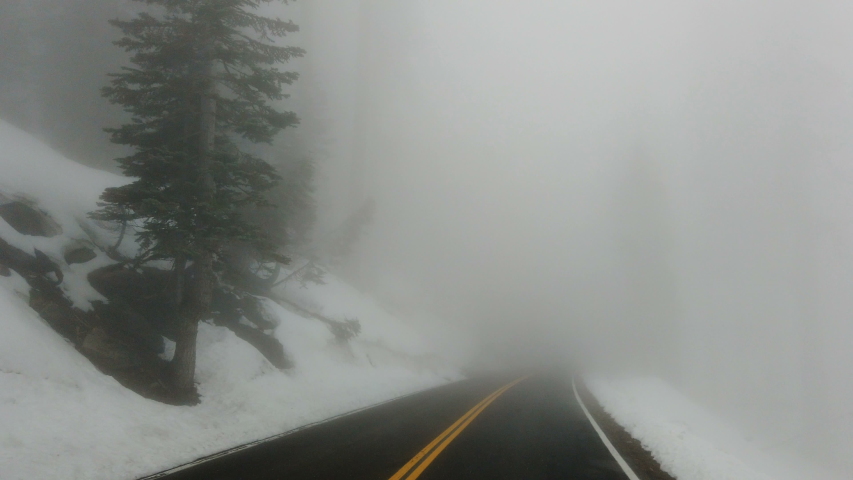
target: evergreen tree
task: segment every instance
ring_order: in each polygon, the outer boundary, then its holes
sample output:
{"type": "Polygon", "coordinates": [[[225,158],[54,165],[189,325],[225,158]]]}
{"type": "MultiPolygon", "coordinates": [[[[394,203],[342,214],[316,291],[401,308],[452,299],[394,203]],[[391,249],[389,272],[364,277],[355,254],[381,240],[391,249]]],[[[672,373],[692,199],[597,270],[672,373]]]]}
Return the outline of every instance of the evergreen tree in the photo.
{"type": "Polygon", "coordinates": [[[285,148],[279,149],[278,153],[271,157],[271,162],[282,177],[282,181],[268,195],[277,208],[273,210],[266,209],[266,213],[272,214],[263,220],[264,228],[269,235],[279,239],[286,244],[288,251],[303,250],[310,242],[310,232],[313,227],[316,216],[315,188],[315,160],[305,147],[306,141],[300,136],[291,136],[285,148]]]}
{"type": "Polygon", "coordinates": [[[258,252],[278,261],[273,246],[241,213],[247,205],[266,206],[265,192],[277,184],[280,176],[263,160],[240,149],[247,141],[269,143],[281,129],[299,123],[294,113],[277,111],[271,103],[285,98],[281,88],[297,79],[296,72],[280,71],[277,66],[304,53],[300,48],[275,45],[274,39],[299,30],[293,22],[264,17],[256,13],[259,7],[277,0],[135,0],[160,7],[159,14],[142,13],[130,20],[112,20],[124,35],[116,44],[130,53],[133,66],[111,75],[111,84],[103,89],[103,95],[132,114],[132,122],[108,130],[113,142],[134,148],[133,154],[118,160],[124,174],[136,180],[124,186],[106,189],[94,218],[111,221],[131,221],[137,229],[141,249],[136,265],[153,260],[171,260],[174,266],[174,288],[178,322],[175,354],[169,371],[172,384],[179,392],[194,393],[195,347],[198,322],[209,314],[212,293],[217,281],[214,265],[221,250],[233,243],[250,244],[258,252]]]}

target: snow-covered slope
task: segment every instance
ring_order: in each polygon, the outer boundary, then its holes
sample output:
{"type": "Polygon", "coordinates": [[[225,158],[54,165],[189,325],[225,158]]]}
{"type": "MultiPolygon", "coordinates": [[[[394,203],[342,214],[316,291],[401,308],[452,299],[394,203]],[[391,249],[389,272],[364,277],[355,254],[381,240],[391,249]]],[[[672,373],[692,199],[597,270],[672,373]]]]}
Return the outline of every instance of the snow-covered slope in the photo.
{"type": "Polygon", "coordinates": [[[749,437],[719,417],[701,407],[660,379],[648,377],[640,378],[598,378],[587,379],[587,385],[606,411],[648,450],[652,453],[663,469],[679,480],[809,480],[813,479],[840,480],[847,477],[825,471],[798,458],[790,452],[783,451],[784,444],[768,444],[749,437]]]}
{"type": "MultiPolygon", "coordinates": [[[[0,275],[0,477],[4,480],[33,479],[134,479],[232,446],[271,435],[390,398],[460,378],[457,370],[431,353],[431,347],[414,326],[387,313],[383,308],[332,276],[327,276],[327,285],[308,287],[288,286],[288,293],[333,319],[358,318],[363,332],[346,347],[339,345],[326,325],[267,300],[264,308],[279,322],[274,333],[296,365],[286,372],[275,368],[254,348],[226,328],[204,323],[199,328],[197,375],[202,403],[193,407],[170,406],[140,397],[97,369],[31,309],[26,300],[30,287],[13,271],[9,277],[0,275]]],[[[31,254],[37,248],[62,267],[62,290],[84,311],[101,296],[87,284],[86,274],[110,261],[99,249],[95,259],[85,263],[68,265],[60,260],[71,243],[106,245],[116,234],[86,218],[104,187],[123,183],[123,178],[88,168],[61,157],[28,134],[0,121],[0,203],[23,198],[48,214],[62,229],[62,234],[48,238],[20,234],[0,217],[0,238],[31,254]]]]}

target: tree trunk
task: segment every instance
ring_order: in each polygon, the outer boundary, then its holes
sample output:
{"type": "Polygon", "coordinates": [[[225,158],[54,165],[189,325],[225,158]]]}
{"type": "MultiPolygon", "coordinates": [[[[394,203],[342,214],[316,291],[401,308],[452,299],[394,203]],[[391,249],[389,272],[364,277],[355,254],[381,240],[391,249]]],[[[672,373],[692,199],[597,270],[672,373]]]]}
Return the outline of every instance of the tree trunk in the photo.
{"type": "Polygon", "coordinates": [[[187,259],[186,255],[179,255],[174,261],[171,285],[167,286],[171,289],[171,305],[174,309],[174,313],[178,314],[182,303],[186,281],[186,267],[188,259],[187,259]]]}
{"type": "MultiPolygon", "coordinates": [[[[213,253],[215,246],[210,243],[210,239],[202,239],[202,243],[195,246],[199,250],[194,256],[190,274],[184,277],[183,293],[178,313],[178,324],[175,355],[170,366],[173,386],[180,392],[190,395],[195,394],[194,378],[196,358],[196,341],[199,322],[209,314],[215,277],[213,270],[213,253]]],[[[214,63],[211,57],[213,49],[209,47],[201,53],[204,57],[200,74],[203,87],[200,102],[198,155],[196,169],[197,179],[200,186],[199,194],[203,203],[209,203],[213,199],[215,186],[210,167],[214,146],[216,127],[216,92],[214,76],[214,63]]]]}
{"type": "Polygon", "coordinates": [[[116,243],[112,248],[113,251],[117,253],[120,246],[125,236],[128,222],[129,221],[125,219],[122,223],[118,239],[117,239],[116,243]]]}
{"type": "Polygon", "coordinates": [[[193,316],[189,311],[182,306],[179,312],[178,321],[178,328],[176,334],[176,344],[174,356],[170,365],[171,380],[173,385],[178,391],[190,393],[194,391],[194,379],[196,352],[196,344],[198,325],[198,321],[192,318],[193,316]]]}
{"type": "Polygon", "coordinates": [[[194,380],[196,357],[196,343],[198,327],[198,323],[209,313],[212,296],[214,277],[212,268],[213,264],[213,254],[206,251],[198,255],[189,271],[185,284],[185,290],[178,314],[178,324],[175,353],[171,364],[172,384],[179,392],[194,393],[195,389],[194,380]]]}

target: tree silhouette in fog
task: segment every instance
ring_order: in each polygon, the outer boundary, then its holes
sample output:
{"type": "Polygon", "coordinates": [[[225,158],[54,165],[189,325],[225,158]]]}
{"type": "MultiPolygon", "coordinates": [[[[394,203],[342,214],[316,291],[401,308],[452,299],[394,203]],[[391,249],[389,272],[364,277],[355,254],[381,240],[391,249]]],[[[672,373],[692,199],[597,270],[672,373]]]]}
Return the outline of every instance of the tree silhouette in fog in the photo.
{"type": "Polygon", "coordinates": [[[104,190],[101,207],[93,216],[107,221],[131,221],[136,225],[141,249],[136,265],[155,260],[170,260],[174,266],[174,287],[178,321],[175,355],[171,363],[170,378],[174,388],[192,398],[194,394],[195,347],[198,322],[209,314],[212,293],[218,279],[215,268],[223,250],[236,242],[251,245],[261,260],[282,260],[258,227],[245,220],[241,207],[268,205],[264,194],[279,181],[278,173],[265,160],[245,152],[245,143],[269,143],[281,129],[298,124],[295,113],[278,111],[271,103],[285,98],[282,87],[297,80],[296,72],[280,71],[276,66],[304,53],[300,48],[275,45],[275,39],[299,29],[293,22],[259,16],[255,10],[274,0],[136,0],[160,7],[158,14],[144,12],[129,20],[111,21],[124,35],[115,43],[131,54],[131,66],[111,75],[111,84],[103,89],[103,95],[126,110],[133,119],[117,128],[107,129],[113,142],[131,147],[134,153],[118,160],[124,174],[136,180],[124,186],[104,190]]]}

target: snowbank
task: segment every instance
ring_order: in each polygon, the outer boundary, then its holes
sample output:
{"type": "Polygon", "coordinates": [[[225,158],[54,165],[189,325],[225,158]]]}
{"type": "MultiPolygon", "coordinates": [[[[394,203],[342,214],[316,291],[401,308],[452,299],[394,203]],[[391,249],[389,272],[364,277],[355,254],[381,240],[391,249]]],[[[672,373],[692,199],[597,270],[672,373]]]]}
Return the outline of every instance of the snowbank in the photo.
{"type": "MultiPolygon", "coordinates": [[[[304,317],[269,300],[264,305],[277,322],[274,332],[296,365],[288,371],[277,370],[256,349],[225,328],[203,323],[199,330],[197,374],[202,401],[197,407],[175,407],[144,399],[103,374],[46,323],[27,304],[28,284],[14,272],[9,277],[0,276],[0,478],[4,480],[130,479],[152,473],[231,447],[408,393],[461,378],[457,370],[431,353],[431,345],[413,328],[331,275],[327,285],[294,290],[293,294],[335,318],[359,318],[363,332],[346,347],[337,343],[328,327],[314,319],[304,317]]],[[[87,284],[87,273],[110,262],[101,250],[89,263],[67,265],[62,259],[63,251],[76,242],[110,244],[117,233],[86,218],[104,187],[122,184],[123,178],[73,163],[25,133],[0,121],[0,202],[24,199],[49,215],[62,229],[62,234],[50,238],[21,235],[0,217],[0,237],[31,254],[36,247],[62,268],[64,278],[61,287],[80,309],[88,309],[92,300],[103,298],[87,284]]]]}
{"type": "Polygon", "coordinates": [[[769,447],[747,437],[722,419],[707,411],[658,378],[624,378],[618,379],[592,378],[587,380],[587,385],[605,410],[650,452],[659,462],[664,470],[680,480],[803,480],[820,478],[830,480],[843,478],[796,459],[787,452],[772,451],[769,447]]]}
{"type": "Polygon", "coordinates": [[[389,338],[394,338],[394,346],[412,354],[427,354],[432,351],[430,345],[426,344],[423,336],[408,325],[379,306],[375,300],[365,296],[349,285],[332,276],[327,276],[324,280],[325,284],[321,285],[311,284],[303,288],[298,281],[290,281],[280,287],[277,291],[306,309],[336,320],[357,319],[362,326],[358,339],[359,344],[380,343],[389,338]]]}

